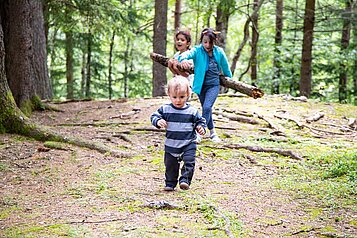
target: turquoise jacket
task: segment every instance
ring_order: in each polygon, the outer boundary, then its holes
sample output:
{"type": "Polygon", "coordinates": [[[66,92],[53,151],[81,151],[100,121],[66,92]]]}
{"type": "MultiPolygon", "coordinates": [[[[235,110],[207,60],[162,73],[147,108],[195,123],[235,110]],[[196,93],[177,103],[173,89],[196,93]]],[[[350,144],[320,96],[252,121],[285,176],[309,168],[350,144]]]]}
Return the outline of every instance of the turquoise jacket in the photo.
{"type": "MultiPolygon", "coordinates": [[[[194,63],[194,80],[192,90],[199,95],[201,91],[203,84],[206,72],[208,69],[208,65],[209,61],[208,54],[205,50],[202,44],[196,46],[190,50],[184,52],[178,57],[178,61],[181,62],[184,60],[192,59],[194,63]]],[[[214,45],[213,51],[213,55],[218,65],[220,71],[224,73],[222,74],[227,77],[232,78],[232,74],[230,69],[228,65],[228,61],[224,51],[221,47],[214,45]]]]}

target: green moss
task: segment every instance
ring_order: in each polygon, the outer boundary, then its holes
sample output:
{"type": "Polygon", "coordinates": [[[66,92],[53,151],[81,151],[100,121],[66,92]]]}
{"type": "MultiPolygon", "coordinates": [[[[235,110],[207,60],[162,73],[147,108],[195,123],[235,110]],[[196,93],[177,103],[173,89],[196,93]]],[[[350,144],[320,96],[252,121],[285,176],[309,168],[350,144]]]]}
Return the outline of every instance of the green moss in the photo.
{"type": "Polygon", "coordinates": [[[62,150],[67,150],[67,145],[65,143],[50,141],[46,141],[45,143],[44,141],[44,146],[48,148],[62,150]]]}
{"type": "Polygon", "coordinates": [[[30,100],[26,100],[22,102],[19,108],[20,108],[20,109],[25,115],[29,117],[32,114],[33,108],[34,110],[32,102],[30,100]]]}
{"type": "Polygon", "coordinates": [[[27,116],[30,116],[34,110],[45,110],[45,105],[42,103],[40,98],[36,95],[29,100],[26,100],[22,102],[20,106],[20,110],[27,116]]]}

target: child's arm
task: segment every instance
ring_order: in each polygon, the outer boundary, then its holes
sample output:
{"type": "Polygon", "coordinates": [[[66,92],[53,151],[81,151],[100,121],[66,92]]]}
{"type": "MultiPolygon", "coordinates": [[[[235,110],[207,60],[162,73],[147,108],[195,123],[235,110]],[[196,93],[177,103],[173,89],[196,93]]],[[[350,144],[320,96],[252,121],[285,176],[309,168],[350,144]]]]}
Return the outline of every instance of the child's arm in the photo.
{"type": "Polygon", "coordinates": [[[197,112],[195,116],[196,131],[201,135],[204,135],[206,132],[206,127],[207,127],[205,118],[204,118],[200,115],[198,111],[197,112]]]}
{"type": "Polygon", "coordinates": [[[225,53],[223,49],[220,48],[221,54],[222,54],[221,61],[221,68],[222,66],[223,75],[229,78],[232,78],[232,74],[230,68],[228,64],[228,60],[225,53]]]}
{"type": "Polygon", "coordinates": [[[165,128],[167,127],[167,123],[163,118],[163,107],[160,107],[157,111],[152,114],[150,120],[151,118],[151,121],[152,125],[160,129],[161,128],[165,128]]]}

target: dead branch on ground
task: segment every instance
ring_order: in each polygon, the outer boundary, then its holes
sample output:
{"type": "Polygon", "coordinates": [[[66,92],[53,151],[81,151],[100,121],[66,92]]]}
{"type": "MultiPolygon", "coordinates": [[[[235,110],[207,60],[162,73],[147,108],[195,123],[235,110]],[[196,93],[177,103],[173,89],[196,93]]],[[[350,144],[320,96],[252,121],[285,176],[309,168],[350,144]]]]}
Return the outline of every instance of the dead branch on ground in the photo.
{"type": "Polygon", "coordinates": [[[242,122],[243,123],[256,124],[260,124],[259,122],[252,118],[243,116],[237,116],[231,115],[227,113],[212,112],[214,113],[212,114],[218,115],[222,115],[222,116],[234,121],[242,122]]]}
{"type": "Polygon", "coordinates": [[[300,156],[289,150],[283,150],[275,148],[265,148],[257,146],[251,146],[236,144],[227,144],[220,147],[205,145],[206,147],[216,149],[246,149],[253,152],[261,152],[272,153],[276,153],[280,155],[286,156],[296,160],[303,160],[303,157],[300,156]]]}

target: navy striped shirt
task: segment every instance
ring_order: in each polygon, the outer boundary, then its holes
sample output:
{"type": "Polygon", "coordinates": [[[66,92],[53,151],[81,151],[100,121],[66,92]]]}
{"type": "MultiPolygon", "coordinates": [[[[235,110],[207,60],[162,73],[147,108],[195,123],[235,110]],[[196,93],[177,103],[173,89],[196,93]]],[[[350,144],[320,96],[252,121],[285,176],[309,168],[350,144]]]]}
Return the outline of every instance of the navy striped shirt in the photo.
{"type": "Polygon", "coordinates": [[[156,112],[154,112],[151,117],[151,122],[153,126],[159,128],[157,124],[158,120],[163,119],[167,122],[165,145],[165,151],[171,153],[182,153],[182,148],[194,142],[196,138],[196,130],[195,130],[197,126],[202,126],[206,129],[206,122],[204,118],[200,115],[197,109],[193,107],[189,104],[181,108],[176,108],[172,103],[161,106],[156,112]]]}

